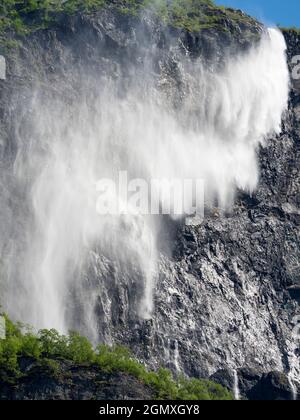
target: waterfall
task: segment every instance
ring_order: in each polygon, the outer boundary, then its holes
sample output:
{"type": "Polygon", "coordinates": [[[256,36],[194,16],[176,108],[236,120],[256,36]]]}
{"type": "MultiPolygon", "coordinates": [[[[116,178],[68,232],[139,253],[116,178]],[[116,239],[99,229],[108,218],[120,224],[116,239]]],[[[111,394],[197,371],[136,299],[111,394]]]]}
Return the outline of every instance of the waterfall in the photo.
{"type": "MultiPolygon", "coordinates": [[[[88,264],[90,251],[103,255],[117,265],[121,283],[125,278],[141,282],[137,287],[140,302],[134,302],[136,314],[143,319],[150,319],[155,309],[153,299],[157,277],[158,245],[161,241],[161,231],[156,216],[137,214],[133,211],[117,215],[99,215],[96,210],[98,194],[95,186],[99,179],[108,179],[117,184],[120,171],[126,170],[130,179],[141,179],[149,182],[154,179],[204,180],[207,205],[217,202],[220,207],[229,208],[233,201],[237,187],[251,193],[256,188],[259,177],[257,149],[269,136],[280,132],[282,115],[288,106],[289,78],[285,54],[285,42],[279,31],[270,28],[262,37],[261,42],[246,51],[226,58],[223,63],[208,68],[201,59],[196,59],[177,54],[178,70],[176,77],[156,69],[157,47],[150,45],[142,46],[140,55],[144,57],[140,65],[127,63],[126,76],[120,70],[112,77],[110,71],[99,74],[90,69],[64,69],[67,79],[48,80],[49,92],[37,81],[33,86],[31,100],[26,102],[23,113],[16,122],[16,137],[18,151],[13,170],[14,183],[23,194],[26,210],[18,222],[19,236],[13,235],[4,265],[4,306],[11,316],[39,327],[54,327],[65,333],[69,328],[79,328],[78,322],[85,318],[84,332],[90,336],[97,336],[97,280],[86,275],[93,270],[88,264]],[[184,92],[178,105],[174,107],[174,86],[179,79],[184,92]],[[77,81],[72,90],[66,80],[77,81]]],[[[9,213],[14,190],[2,197],[3,207],[9,213]]],[[[161,201],[172,192],[167,189],[162,192],[161,201]]],[[[111,200],[121,202],[116,191],[111,200]]],[[[107,280],[112,274],[107,272],[107,280]]]]}
{"type": "Polygon", "coordinates": [[[174,345],[175,346],[174,351],[174,364],[177,372],[180,372],[180,356],[179,349],[178,340],[175,340],[174,345]]]}
{"type": "Polygon", "coordinates": [[[293,400],[297,400],[298,394],[297,386],[296,385],[294,379],[293,373],[289,373],[288,375],[288,379],[291,390],[292,401],[293,400]]]}
{"type": "Polygon", "coordinates": [[[239,382],[238,373],[236,369],[233,370],[234,380],[233,391],[234,395],[234,399],[238,401],[239,400],[241,399],[239,386],[239,382]]]}
{"type": "Polygon", "coordinates": [[[299,395],[298,391],[300,388],[300,370],[298,353],[299,345],[299,316],[295,316],[293,319],[293,324],[294,328],[292,332],[292,339],[290,343],[290,347],[288,355],[289,365],[289,370],[287,374],[289,384],[291,392],[291,400],[298,400],[299,395]]]}
{"type": "Polygon", "coordinates": [[[290,369],[287,375],[291,391],[291,399],[294,400],[298,400],[298,390],[300,386],[300,378],[299,363],[299,359],[297,355],[298,350],[299,340],[298,339],[293,341],[293,345],[292,350],[289,355],[289,359],[290,369]]]}

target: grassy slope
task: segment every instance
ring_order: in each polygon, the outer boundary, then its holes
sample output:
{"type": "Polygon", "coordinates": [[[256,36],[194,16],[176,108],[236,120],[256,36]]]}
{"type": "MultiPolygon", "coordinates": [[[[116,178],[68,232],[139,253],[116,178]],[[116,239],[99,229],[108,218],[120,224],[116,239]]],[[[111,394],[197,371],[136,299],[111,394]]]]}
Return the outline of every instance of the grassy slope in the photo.
{"type": "Polygon", "coordinates": [[[295,35],[300,35],[300,28],[292,27],[280,27],[279,29],[283,32],[291,32],[297,34],[295,35]]]}
{"type": "Polygon", "coordinates": [[[23,371],[20,365],[21,358],[29,358],[36,362],[35,367],[39,366],[47,369],[48,376],[55,378],[63,377],[64,373],[61,367],[63,361],[70,362],[79,367],[86,368],[95,368],[104,373],[123,373],[138,379],[142,383],[152,388],[157,399],[190,400],[233,400],[232,394],[221,386],[213,382],[206,380],[180,378],[174,379],[170,371],[166,369],[161,369],[157,372],[149,371],[140,363],[133,358],[127,348],[118,346],[113,348],[100,344],[95,350],[89,341],[75,332],[71,332],[68,336],[63,336],[54,330],[41,330],[38,334],[34,334],[29,328],[12,322],[6,317],[6,339],[0,339],[0,382],[18,385],[18,380],[26,378],[31,379],[33,372],[23,371]]]}
{"type": "Polygon", "coordinates": [[[224,30],[224,20],[229,19],[234,22],[241,22],[248,23],[255,22],[251,18],[235,10],[216,6],[211,0],[65,0],[2,0],[0,6],[0,38],[3,44],[10,34],[25,35],[38,29],[48,27],[54,22],[60,13],[73,14],[80,12],[87,13],[93,13],[105,7],[110,7],[115,9],[122,13],[127,14],[135,15],[148,8],[167,25],[171,25],[177,28],[182,28],[192,32],[196,32],[206,28],[217,27],[222,27],[224,30]]]}

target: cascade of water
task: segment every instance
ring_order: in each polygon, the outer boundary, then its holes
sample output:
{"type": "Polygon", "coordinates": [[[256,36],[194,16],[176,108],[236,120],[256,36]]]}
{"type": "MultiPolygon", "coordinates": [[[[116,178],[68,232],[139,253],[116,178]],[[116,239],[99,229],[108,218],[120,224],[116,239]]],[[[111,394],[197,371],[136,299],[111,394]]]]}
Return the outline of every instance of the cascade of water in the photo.
{"type": "Polygon", "coordinates": [[[179,347],[178,340],[175,340],[174,358],[174,364],[177,371],[178,372],[180,372],[181,368],[180,370],[180,358],[179,347]]]}
{"type": "Polygon", "coordinates": [[[240,400],[240,395],[239,382],[238,373],[236,369],[234,369],[233,372],[234,378],[234,382],[233,391],[235,400],[240,400]]]}
{"type": "MultiPolygon", "coordinates": [[[[78,304],[82,311],[89,307],[87,334],[95,336],[96,322],[93,318],[92,302],[87,293],[81,293],[88,254],[91,249],[110,254],[124,267],[133,266],[136,279],[140,275],[143,290],[138,312],[143,319],[151,317],[153,310],[153,292],[157,275],[157,243],[160,239],[156,218],[130,213],[119,216],[101,216],[96,211],[97,193],[95,185],[99,179],[107,178],[117,183],[119,172],[126,169],[130,178],[153,179],[203,179],[208,197],[217,199],[222,209],[231,205],[236,187],[251,191],[256,187],[259,173],[256,155],[257,146],[270,134],[280,132],[282,114],[287,107],[289,87],[289,79],[283,36],[276,30],[271,28],[262,38],[261,42],[246,52],[227,59],[222,69],[206,69],[201,60],[191,60],[182,56],[181,70],[187,89],[179,108],[175,109],[162,91],[157,88],[159,75],[155,75],[148,59],[143,70],[134,67],[124,83],[121,75],[115,79],[105,75],[101,77],[80,77],[74,68],[69,70],[71,80],[78,78],[80,88],[74,101],[70,100],[67,107],[62,96],[45,96],[37,81],[30,105],[26,103],[27,110],[20,118],[18,134],[18,153],[14,168],[14,178],[21,191],[26,191],[30,218],[20,225],[22,241],[12,245],[10,255],[5,264],[7,276],[3,301],[11,316],[41,327],[53,327],[65,332],[70,328],[70,315],[66,315],[66,309],[75,311],[78,304]],[[70,291],[77,288],[76,306],[70,291]],[[22,131],[23,119],[27,121],[26,128],[22,131]],[[20,252],[21,243],[24,249],[20,252]]],[[[64,80],[57,81],[56,92],[65,92],[64,80]]],[[[172,192],[168,189],[163,191],[162,200],[172,192]]],[[[10,196],[3,198],[9,209],[10,196]]],[[[119,201],[116,191],[113,200],[119,201]]]]}
{"type": "Polygon", "coordinates": [[[290,369],[287,376],[288,376],[289,386],[290,384],[291,394],[292,400],[298,400],[298,389],[300,389],[300,368],[299,359],[297,355],[298,345],[298,339],[293,342],[292,350],[290,353],[289,357],[289,361],[290,369]]]}
{"type": "Polygon", "coordinates": [[[292,399],[293,400],[297,400],[298,392],[297,387],[295,383],[293,374],[291,371],[288,375],[288,378],[291,391],[292,399]]]}

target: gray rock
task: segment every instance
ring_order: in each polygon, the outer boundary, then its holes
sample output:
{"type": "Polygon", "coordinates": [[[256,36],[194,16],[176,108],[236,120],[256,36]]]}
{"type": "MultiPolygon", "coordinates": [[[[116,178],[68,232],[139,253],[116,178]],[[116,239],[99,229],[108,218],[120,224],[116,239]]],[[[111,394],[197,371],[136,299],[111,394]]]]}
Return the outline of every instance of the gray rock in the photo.
{"type": "MultiPolygon", "coordinates": [[[[139,274],[132,266],[126,271],[117,265],[112,256],[91,251],[84,287],[86,292],[97,289],[99,294],[96,307],[99,340],[126,344],[153,369],[163,365],[176,372],[198,377],[212,377],[229,388],[233,387],[232,371],[238,369],[243,395],[248,398],[289,399],[291,392],[288,388],[287,377],[295,362],[299,364],[299,348],[295,349],[292,337],[292,320],[299,312],[299,177],[300,99],[299,93],[295,88],[291,94],[289,110],[283,122],[283,134],[271,140],[259,150],[261,173],[259,189],[252,197],[240,192],[231,214],[223,216],[208,213],[201,226],[185,226],[168,220],[164,222],[167,237],[173,239],[172,255],[161,249],[160,274],[155,297],[155,311],[151,320],[143,321],[137,316],[136,305],[141,293],[139,289],[139,274]]],[[[10,231],[10,240],[19,238],[18,233],[22,228],[24,211],[29,212],[23,200],[26,193],[17,187],[11,172],[17,151],[15,138],[18,128],[14,124],[14,118],[30,99],[31,87],[38,76],[42,83],[47,82],[44,95],[64,95],[66,101],[75,100],[78,88],[75,75],[88,66],[96,74],[126,75],[130,64],[139,65],[144,39],[158,45],[155,72],[166,71],[169,76],[168,89],[173,92],[174,103],[180,103],[184,87],[180,80],[180,58],[184,51],[209,61],[212,57],[222,62],[224,47],[229,54],[250,45],[244,27],[225,34],[208,30],[195,35],[179,30],[172,30],[166,35],[160,24],[149,19],[144,19],[138,31],[132,29],[135,25],[134,18],[106,11],[94,16],[78,16],[62,20],[57,27],[32,35],[24,41],[19,50],[7,57],[7,81],[0,81],[0,140],[1,172],[1,194],[7,194],[6,190],[15,191],[11,220],[3,220],[1,214],[7,214],[4,208],[0,212],[1,227],[0,234],[4,237],[10,231]],[[64,80],[64,92],[54,91],[56,80],[64,80]],[[68,71],[69,63],[73,63],[73,78],[68,71]]],[[[298,52],[299,37],[286,33],[289,59],[298,52]]],[[[50,383],[41,383],[46,398],[48,388],[58,396],[68,398],[68,391],[50,383]]],[[[75,323],[84,333],[88,327],[82,320],[80,304],[76,305],[76,291],[74,291],[75,323]]],[[[133,397],[114,388],[113,395],[133,397]]],[[[23,388],[30,398],[35,398],[34,390],[23,388]]],[[[260,34],[261,26],[249,28],[256,34],[260,34]]],[[[21,128],[26,134],[26,120],[21,128]]],[[[22,237],[17,246],[22,248],[22,237]]]]}

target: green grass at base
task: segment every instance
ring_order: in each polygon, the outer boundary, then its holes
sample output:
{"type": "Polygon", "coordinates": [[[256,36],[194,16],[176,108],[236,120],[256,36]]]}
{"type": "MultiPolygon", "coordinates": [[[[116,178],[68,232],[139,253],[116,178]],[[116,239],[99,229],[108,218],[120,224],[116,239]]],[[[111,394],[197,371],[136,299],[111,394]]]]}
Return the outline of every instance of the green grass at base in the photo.
{"type": "Polygon", "coordinates": [[[87,338],[81,336],[76,332],[70,332],[68,336],[61,335],[54,329],[48,330],[44,329],[35,334],[29,327],[13,323],[5,314],[6,324],[6,338],[0,341],[0,380],[2,375],[7,381],[18,381],[23,374],[19,364],[20,359],[26,357],[35,359],[38,367],[43,368],[51,377],[57,377],[61,374],[59,360],[70,361],[77,365],[96,367],[102,372],[109,373],[121,372],[133,376],[154,389],[157,399],[186,400],[232,400],[234,396],[226,389],[210,380],[189,379],[182,376],[176,379],[169,370],[162,368],[156,372],[147,370],[144,365],[135,360],[128,349],[122,346],[110,347],[106,345],[100,345],[94,348],[87,338]]]}

